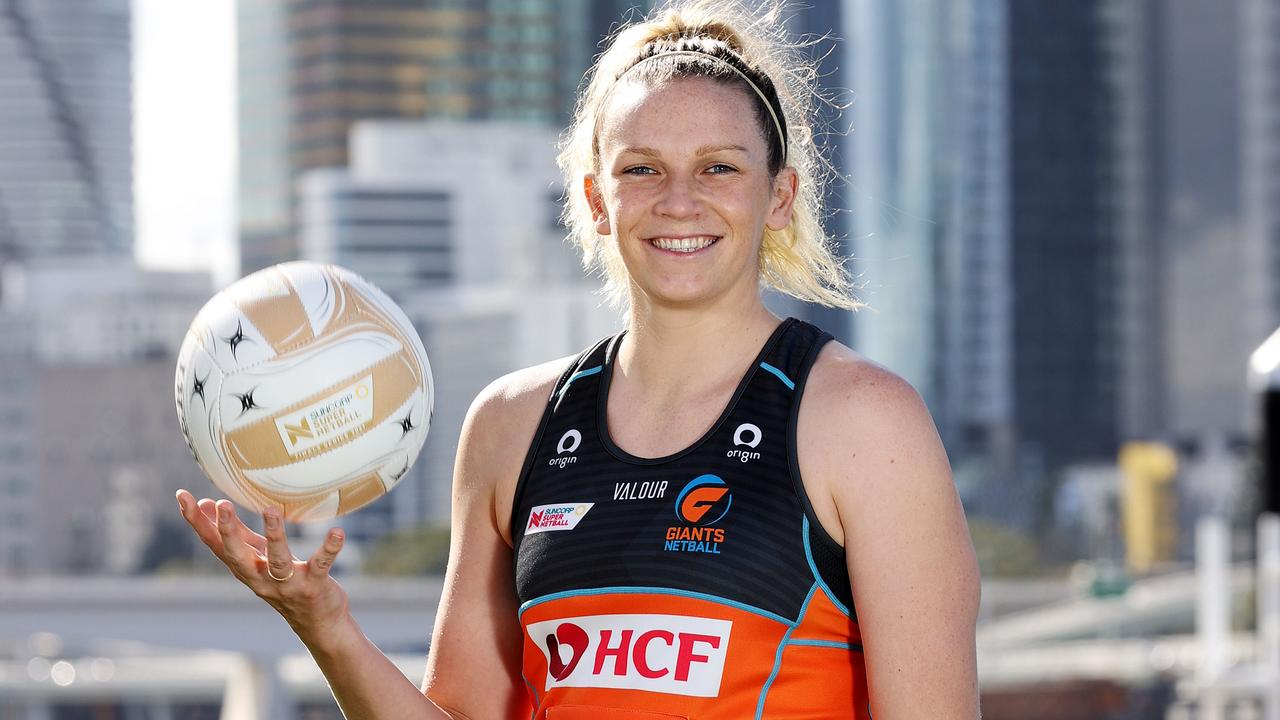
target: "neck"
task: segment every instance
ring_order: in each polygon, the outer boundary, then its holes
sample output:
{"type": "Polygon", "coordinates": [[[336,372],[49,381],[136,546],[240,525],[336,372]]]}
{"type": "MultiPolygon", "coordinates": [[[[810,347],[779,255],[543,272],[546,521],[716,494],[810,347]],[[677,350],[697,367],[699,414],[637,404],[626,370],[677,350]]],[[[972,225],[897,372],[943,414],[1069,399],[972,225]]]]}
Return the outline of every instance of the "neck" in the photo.
{"type": "Polygon", "coordinates": [[[629,381],[634,381],[656,396],[702,389],[739,377],[780,321],[766,309],[757,294],[751,306],[688,309],[641,307],[633,306],[627,335],[619,350],[615,373],[629,381]],[[713,362],[721,358],[728,362],[713,362]]]}

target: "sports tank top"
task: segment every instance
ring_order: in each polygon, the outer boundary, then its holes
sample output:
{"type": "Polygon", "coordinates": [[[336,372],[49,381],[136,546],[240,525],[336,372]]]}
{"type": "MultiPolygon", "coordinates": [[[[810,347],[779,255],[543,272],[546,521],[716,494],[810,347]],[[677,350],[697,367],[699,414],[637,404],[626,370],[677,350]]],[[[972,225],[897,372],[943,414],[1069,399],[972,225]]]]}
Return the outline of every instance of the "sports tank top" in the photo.
{"type": "Polygon", "coordinates": [[[522,670],[535,720],[686,718],[692,720],[759,718],[870,718],[865,668],[843,549],[819,526],[800,480],[796,453],[796,417],[807,375],[828,335],[804,322],[788,318],[772,333],[714,426],[688,448],[663,458],[639,458],[613,444],[606,425],[606,402],[621,333],[580,354],[555,385],[523,467],[514,498],[512,522],[516,582],[523,639],[522,670]]]}

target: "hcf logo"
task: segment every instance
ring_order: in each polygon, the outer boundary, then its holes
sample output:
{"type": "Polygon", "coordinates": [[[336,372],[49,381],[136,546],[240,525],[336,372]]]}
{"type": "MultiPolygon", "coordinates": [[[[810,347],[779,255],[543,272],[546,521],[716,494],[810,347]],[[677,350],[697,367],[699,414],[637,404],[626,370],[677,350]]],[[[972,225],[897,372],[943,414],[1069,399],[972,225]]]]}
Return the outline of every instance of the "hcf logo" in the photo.
{"type": "Polygon", "coordinates": [[[528,626],[528,634],[547,659],[546,689],[561,686],[635,689],[702,697],[718,696],[732,625],[731,621],[685,616],[646,614],[620,614],[576,617],[533,623],[528,626]]]}

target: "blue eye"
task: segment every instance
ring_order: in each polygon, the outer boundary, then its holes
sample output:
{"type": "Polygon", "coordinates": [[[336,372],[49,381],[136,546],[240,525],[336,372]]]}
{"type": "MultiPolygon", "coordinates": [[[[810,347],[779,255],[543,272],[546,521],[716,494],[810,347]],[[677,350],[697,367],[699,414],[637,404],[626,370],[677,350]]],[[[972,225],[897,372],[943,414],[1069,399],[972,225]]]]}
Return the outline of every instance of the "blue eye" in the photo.
{"type": "Polygon", "coordinates": [[[654,169],[647,166],[632,166],[634,167],[629,167],[622,170],[622,174],[644,175],[655,174],[657,173],[654,169]]]}
{"type": "Polygon", "coordinates": [[[708,172],[715,174],[724,174],[734,172],[736,172],[736,168],[726,164],[718,163],[708,167],[708,172]]]}

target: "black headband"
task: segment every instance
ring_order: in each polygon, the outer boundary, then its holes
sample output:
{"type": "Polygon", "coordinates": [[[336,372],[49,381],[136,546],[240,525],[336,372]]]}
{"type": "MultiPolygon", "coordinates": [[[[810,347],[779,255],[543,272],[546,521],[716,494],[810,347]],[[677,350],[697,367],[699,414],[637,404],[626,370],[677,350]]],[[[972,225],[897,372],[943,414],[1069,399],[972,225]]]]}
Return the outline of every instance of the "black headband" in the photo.
{"type": "Polygon", "coordinates": [[[763,103],[771,118],[778,135],[781,152],[782,166],[786,165],[788,154],[788,136],[785,118],[775,86],[765,73],[754,73],[738,55],[730,50],[725,52],[723,56],[696,49],[679,48],[681,49],[660,50],[642,58],[620,73],[601,99],[599,108],[603,108],[614,88],[629,73],[641,65],[656,59],[678,56],[706,59],[719,63],[730,70],[746,82],[763,103]],[[752,74],[758,74],[763,82],[758,82],[752,78],[752,74]]]}

